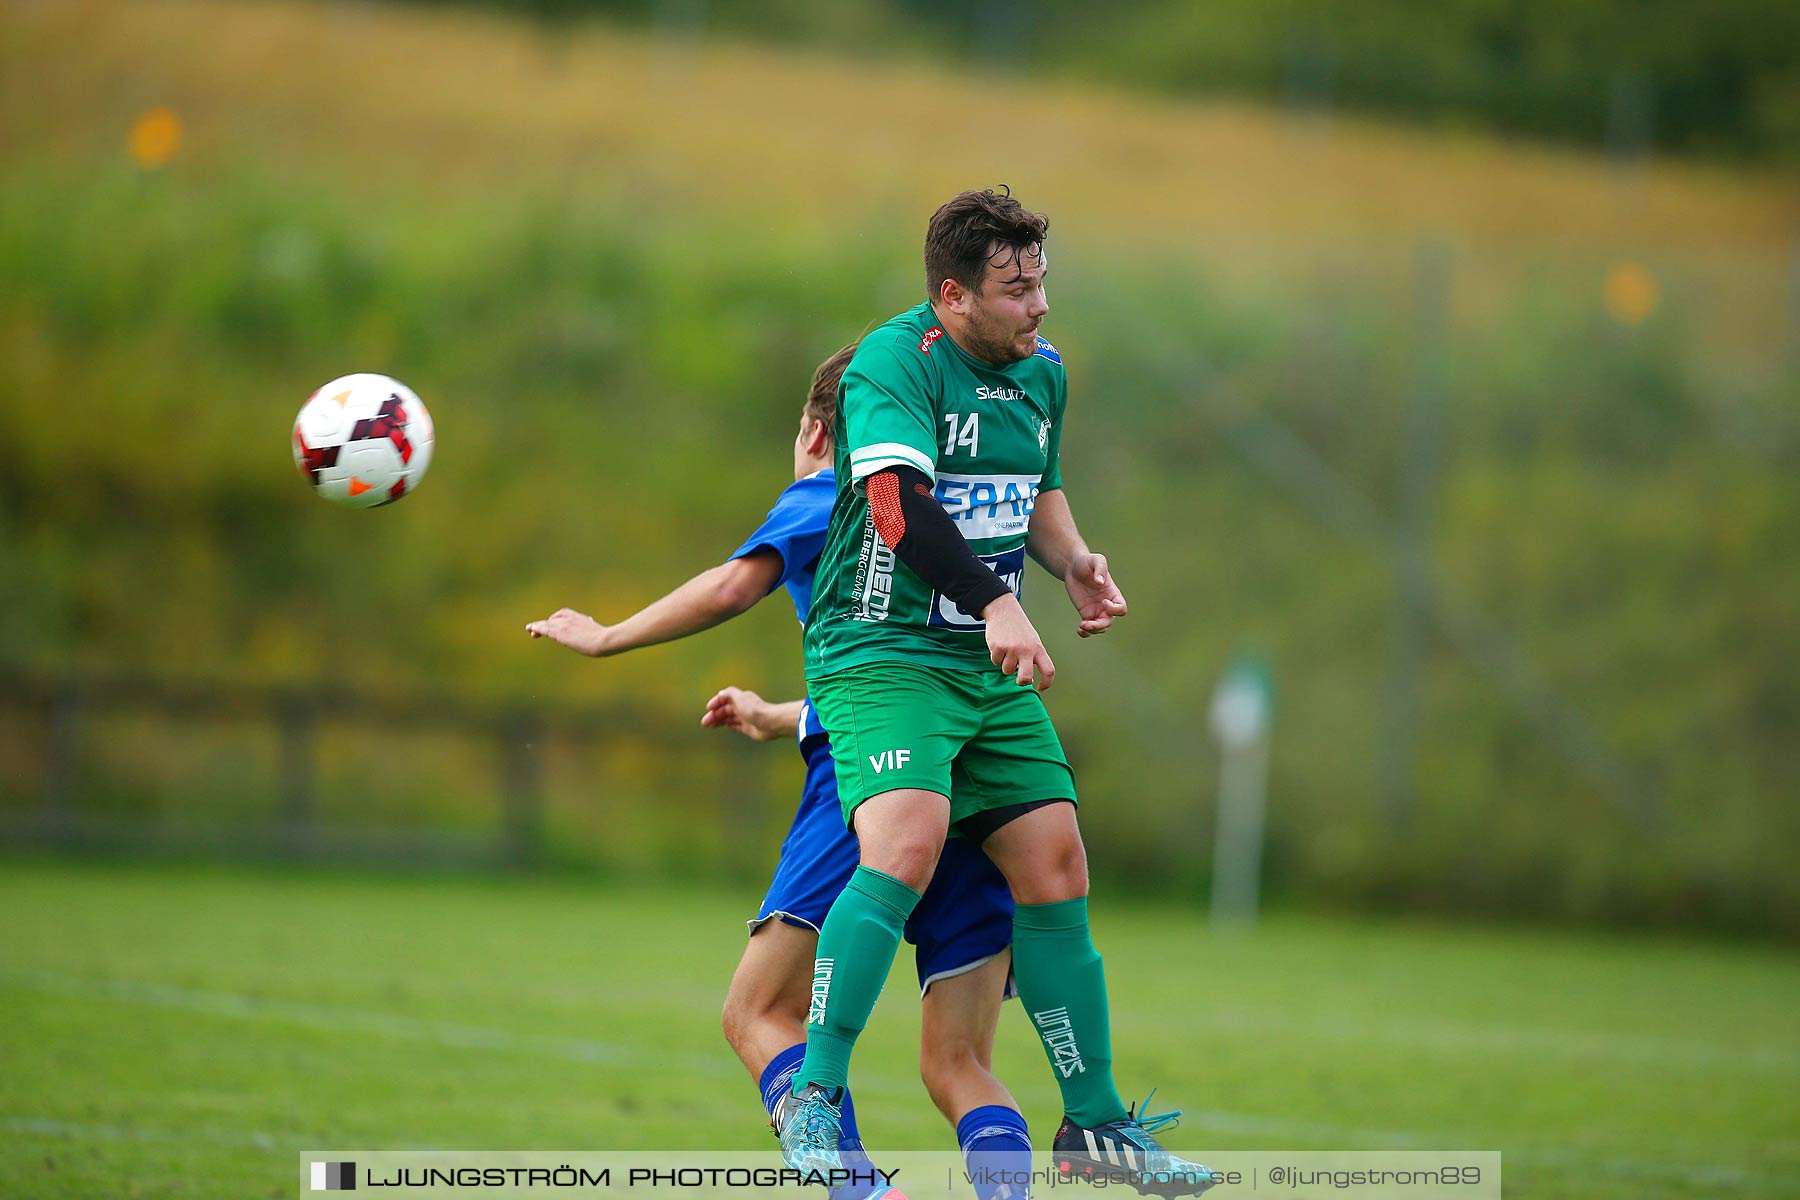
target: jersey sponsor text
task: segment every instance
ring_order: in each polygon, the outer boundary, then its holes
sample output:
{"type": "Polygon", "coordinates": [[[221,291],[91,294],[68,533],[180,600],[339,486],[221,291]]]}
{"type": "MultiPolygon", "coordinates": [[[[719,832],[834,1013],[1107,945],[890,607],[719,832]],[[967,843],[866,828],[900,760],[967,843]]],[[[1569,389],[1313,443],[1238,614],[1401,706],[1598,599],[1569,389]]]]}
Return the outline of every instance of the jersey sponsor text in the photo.
{"type": "Polygon", "coordinates": [[[880,622],[887,619],[891,604],[895,556],[876,531],[871,511],[867,519],[856,579],[857,610],[854,618],[860,621],[880,622]]]}
{"type": "Polygon", "coordinates": [[[1022,535],[1029,533],[1030,518],[1040,489],[1041,476],[1033,474],[963,474],[940,472],[933,493],[967,539],[971,541],[1022,535]]]}

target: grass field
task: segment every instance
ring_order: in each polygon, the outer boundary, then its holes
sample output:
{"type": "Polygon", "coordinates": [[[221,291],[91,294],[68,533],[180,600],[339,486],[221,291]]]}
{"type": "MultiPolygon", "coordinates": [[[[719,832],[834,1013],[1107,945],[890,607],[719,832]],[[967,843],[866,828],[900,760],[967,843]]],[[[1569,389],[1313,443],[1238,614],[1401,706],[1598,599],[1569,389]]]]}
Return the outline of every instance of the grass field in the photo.
{"type": "MultiPolygon", "coordinates": [[[[0,1196],[289,1196],[297,1151],[319,1147],[577,1149],[768,1148],[753,1090],[717,1034],[716,1013],[752,895],[577,880],[321,874],[7,861],[0,879],[0,1196]]],[[[1095,931],[1110,966],[1120,1081],[1188,1109],[1176,1145],[1211,1149],[1500,1149],[1508,1197],[1622,1198],[1800,1195],[1800,965],[1787,950],[1463,928],[1272,918],[1253,937],[1214,938],[1195,909],[1126,905],[1100,900],[1095,931]]],[[[949,1139],[912,1073],[918,1013],[904,956],[859,1053],[856,1080],[865,1135],[876,1147],[948,1149],[949,1139]]],[[[997,1062],[1042,1140],[1059,1113],[1054,1088],[1024,1022],[1005,1013],[997,1062]]]]}

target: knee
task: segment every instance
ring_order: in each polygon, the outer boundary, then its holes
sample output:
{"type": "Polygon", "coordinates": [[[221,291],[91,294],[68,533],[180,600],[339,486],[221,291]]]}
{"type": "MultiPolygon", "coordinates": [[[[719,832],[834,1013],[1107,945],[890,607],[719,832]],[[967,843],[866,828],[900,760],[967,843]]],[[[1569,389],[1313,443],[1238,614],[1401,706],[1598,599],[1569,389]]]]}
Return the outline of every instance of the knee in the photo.
{"type": "Polygon", "coordinates": [[[1063,894],[1059,899],[1072,899],[1087,896],[1089,888],[1088,868],[1084,845],[1078,836],[1071,836],[1059,850],[1054,875],[1063,894]]]}
{"type": "Polygon", "coordinates": [[[1060,838],[1034,858],[1032,869],[1022,879],[1009,880],[1017,902],[1029,904],[1045,904],[1086,897],[1089,890],[1089,879],[1084,845],[1078,835],[1072,834],[1065,838],[1060,838]]]}
{"type": "Polygon", "coordinates": [[[941,841],[935,843],[923,838],[910,837],[902,839],[895,839],[877,851],[865,847],[864,865],[889,875],[922,894],[931,880],[941,848],[941,841]]]}

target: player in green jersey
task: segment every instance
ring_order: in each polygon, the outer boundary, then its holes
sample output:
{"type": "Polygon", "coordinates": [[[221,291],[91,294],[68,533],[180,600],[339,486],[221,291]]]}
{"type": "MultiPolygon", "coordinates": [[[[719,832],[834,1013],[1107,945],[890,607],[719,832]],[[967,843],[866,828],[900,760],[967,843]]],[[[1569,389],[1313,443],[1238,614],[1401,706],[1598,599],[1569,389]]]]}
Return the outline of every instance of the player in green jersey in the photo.
{"type": "Polygon", "coordinates": [[[1127,607],[1105,559],[1082,541],[1063,492],[1059,461],[1067,382],[1059,354],[1037,331],[1046,312],[1046,220],[1004,193],[964,192],[939,208],[924,244],[929,300],[866,335],[841,382],[836,494],[805,641],[810,694],[831,739],[844,815],[861,842],[860,864],[824,922],[819,941],[804,1063],[792,1082],[799,1103],[780,1132],[790,1165],[814,1169],[835,1164],[837,1098],[846,1084],[851,1051],[886,977],[903,927],[931,875],[947,834],[977,841],[1004,873],[1015,898],[1014,969],[1020,996],[1056,1073],[1066,1112],[1052,1152],[1060,1169],[1125,1173],[1140,1192],[1195,1195],[1219,1180],[1207,1167],[1175,1157],[1150,1136],[1176,1114],[1150,1119],[1127,1108],[1113,1084],[1105,973],[1088,931],[1086,857],[1077,823],[1074,779],[1039,693],[1052,684],[1055,667],[1018,599],[1027,554],[1064,584],[1084,637],[1105,632],[1127,607]]]}

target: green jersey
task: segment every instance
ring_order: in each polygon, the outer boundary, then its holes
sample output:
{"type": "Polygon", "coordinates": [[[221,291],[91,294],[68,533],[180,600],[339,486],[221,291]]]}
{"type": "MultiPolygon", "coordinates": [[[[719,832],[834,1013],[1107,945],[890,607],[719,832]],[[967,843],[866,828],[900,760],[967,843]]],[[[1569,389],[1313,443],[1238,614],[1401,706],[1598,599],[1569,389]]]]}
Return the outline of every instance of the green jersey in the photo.
{"type": "Polygon", "coordinates": [[[863,339],[840,383],[836,470],[837,489],[805,637],[807,675],[818,677],[868,663],[897,662],[960,669],[990,670],[984,623],[930,587],[896,558],[877,532],[863,486],[871,473],[896,466],[912,467],[931,479],[937,498],[977,555],[1017,594],[1021,589],[1030,519],[1038,493],[1062,487],[1058,459],[1066,392],[1066,374],[1054,346],[1040,338],[1035,355],[1002,368],[981,362],[961,350],[939,325],[928,303],[892,319],[863,339]]]}

